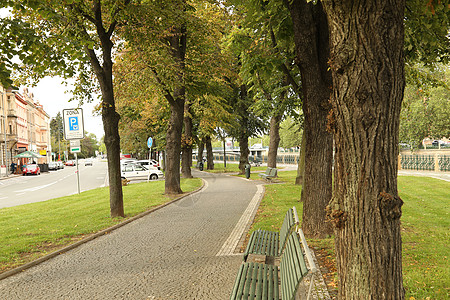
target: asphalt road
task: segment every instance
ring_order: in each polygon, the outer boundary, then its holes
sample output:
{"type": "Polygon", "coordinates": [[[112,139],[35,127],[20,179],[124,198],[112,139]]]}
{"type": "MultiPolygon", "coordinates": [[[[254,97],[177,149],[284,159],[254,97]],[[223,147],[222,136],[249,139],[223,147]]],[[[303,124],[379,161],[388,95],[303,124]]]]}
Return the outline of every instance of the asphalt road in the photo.
{"type": "MultiPolygon", "coordinates": [[[[39,175],[17,176],[6,179],[0,180],[0,208],[9,207],[30,203],[44,201],[55,198],[74,194],[78,193],[76,166],[66,166],[64,169],[42,173],[39,175]]],[[[84,166],[84,162],[79,164],[80,180],[80,191],[93,189],[104,186],[107,181],[107,163],[104,161],[94,160],[93,166],[84,166]]]]}

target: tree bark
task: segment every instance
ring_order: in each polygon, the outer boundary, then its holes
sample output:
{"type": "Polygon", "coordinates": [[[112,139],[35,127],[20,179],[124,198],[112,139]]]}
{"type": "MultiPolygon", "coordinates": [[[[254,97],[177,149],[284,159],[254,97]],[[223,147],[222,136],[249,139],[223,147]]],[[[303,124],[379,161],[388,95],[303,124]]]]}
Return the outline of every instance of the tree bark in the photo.
{"type": "Polygon", "coordinates": [[[277,152],[280,141],[280,137],[279,133],[281,118],[282,120],[282,115],[278,113],[273,116],[270,121],[270,126],[269,139],[270,137],[268,156],[268,162],[267,166],[271,168],[276,168],[277,162],[277,152]]]}
{"type": "Polygon", "coordinates": [[[211,137],[207,137],[206,140],[207,161],[207,170],[214,170],[214,159],[212,145],[211,141],[211,137]]]}
{"type": "Polygon", "coordinates": [[[182,162],[181,171],[184,178],[192,178],[191,168],[192,164],[192,147],[193,143],[192,128],[192,119],[190,109],[191,105],[186,101],[184,108],[184,135],[182,141],[182,162]]]}
{"type": "Polygon", "coordinates": [[[183,91],[177,91],[180,95],[177,101],[170,104],[171,112],[166,138],[166,150],[167,156],[165,180],[165,194],[178,194],[182,193],[180,185],[180,165],[181,141],[184,108],[184,98],[180,97],[184,94],[184,88],[183,91]]]}
{"type": "Polygon", "coordinates": [[[306,0],[296,0],[292,1],[284,0],[290,11],[293,24],[295,45],[296,49],[296,63],[300,69],[303,95],[304,130],[305,144],[303,148],[305,152],[305,169],[302,189],[303,215],[302,227],[305,234],[310,237],[320,238],[331,234],[332,230],[330,225],[326,221],[326,207],[332,197],[332,154],[333,138],[331,133],[327,131],[327,116],[330,110],[329,99],[331,92],[332,81],[327,62],[329,50],[327,21],[320,0],[315,6],[312,2],[306,3],[306,0]]]}
{"type": "Polygon", "coordinates": [[[165,194],[177,194],[182,193],[180,185],[180,165],[181,143],[182,130],[184,117],[185,95],[185,85],[184,81],[185,71],[186,41],[186,29],[184,25],[179,28],[172,28],[173,35],[167,39],[170,46],[171,54],[178,67],[177,80],[174,84],[173,94],[167,91],[166,92],[165,96],[170,105],[171,111],[167,132],[166,139],[167,165],[166,163],[165,194]]]}
{"type": "Polygon", "coordinates": [[[397,170],[399,119],[405,82],[404,75],[404,54],[403,50],[404,32],[403,26],[405,5],[405,1],[325,1],[325,5],[331,32],[331,52],[330,65],[333,75],[334,92],[332,99],[333,115],[329,122],[333,125],[336,143],[335,168],[335,191],[328,209],[329,216],[334,226],[340,299],[405,299],[402,278],[402,263],[400,222],[402,201],[397,192],[397,170]]]}
{"type": "Polygon", "coordinates": [[[203,139],[199,139],[198,150],[198,154],[197,163],[203,162],[203,157],[204,147],[205,145],[203,139]]]}
{"type": "Polygon", "coordinates": [[[100,2],[95,2],[93,9],[95,17],[92,21],[96,27],[102,50],[102,65],[94,51],[86,46],[85,51],[90,60],[90,63],[99,82],[102,96],[102,118],[105,135],[104,141],[107,151],[108,174],[110,197],[110,213],[111,217],[125,217],[124,211],[120,163],[120,140],[118,124],[120,117],[115,108],[115,103],[113,85],[112,66],[113,68],[112,56],[111,56],[113,44],[111,40],[111,36],[115,26],[115,22],[112,23],[108,31],[104,28],[101,13],[100,2]]]}
{"type": "Polygon", "coordinates": [[[301,146],[300,147],[299,158],[297,170],[297,174],[295,184],[298,185],[303,185],[304,172],[305,168],[305,149],[306,145],[305,136],[306,135],[302,134],[301,146]]]}

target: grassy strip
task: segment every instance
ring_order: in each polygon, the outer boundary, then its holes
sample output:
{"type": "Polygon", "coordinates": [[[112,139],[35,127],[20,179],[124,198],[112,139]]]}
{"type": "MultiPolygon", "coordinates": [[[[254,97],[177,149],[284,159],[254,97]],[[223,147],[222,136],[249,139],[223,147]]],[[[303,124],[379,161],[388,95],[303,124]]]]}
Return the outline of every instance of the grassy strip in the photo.
{"type": "MultiPolygon", "coordinates": [[[[0,209],[0,227],[2,231],[0,238],[0,272],[28,262],[80,239],[84,236],[97,232],[121,222],[124,218],[112,219],[109,214],[109,188],[99,188],[74,195],[53,199],[48,201],[0,209]]],[[[164,181],[156,181],[133,184],[123,187],[124,203],[126,219],[174,199],[175,197],[164,196],[164,181]]],[[[196,178],[192,179],[182,179],[181,184],[182,190],[186,192],[193,191],[202,185],[201,179],[196,178]]]]}
{"type": "MultiPolygon", "coordinates": [[[[450,283],[450,269],[448,265],[448,258],[450,251],[448,246],[450,221],[449,217],[450,183],[432,178],[416,177],[402,177],[398,179],[399,193],[404,202],[402,219],[403,263],[403,276],[407,299],[448,299],[450,283]]],[[[302,214],[302,205],[299,201],[301,187],[295,185],[296,171],[279,172],[280,181],[286,182],[282,184],[267,185],[265,194],[250,232],[256,229],[277,230],[281,227],[285,213],[289,207],[296,205],[301,220],[302,214]]],[[[309,240],[308,242],[316,251],[320,251],[325,260],[326,264],[334,265],[334,242],[332,238],[320,240],[309,240]]],[[[336,279],[335,273],[330,275],[336,279]]],[[[326,266],[330,269],[334,267],[326,266]]]]}

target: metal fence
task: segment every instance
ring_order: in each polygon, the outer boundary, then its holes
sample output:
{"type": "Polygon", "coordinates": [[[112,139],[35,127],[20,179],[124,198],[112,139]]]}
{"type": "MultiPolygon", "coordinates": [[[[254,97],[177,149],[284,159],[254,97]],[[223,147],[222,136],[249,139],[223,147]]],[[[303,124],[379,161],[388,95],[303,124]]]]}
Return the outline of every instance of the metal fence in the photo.
{"type": "Polygon", "coordinates": [[[400,155],[399,159],[401,164],[399,164],[401,169],[410,170],[420,170],[437,171],[435,172],[442,171],[440,172],[450,171],[450,155],[434,154],[436,155],[400,155]]]}
{"type": "MultiPolygon", "coordinates": [[[[439,154],[431,155],[405,155],[403,154],[399,156],[399,168],[406,170],[418,170],[439,171],[443,172],[450,171],[450,155],[443,155],[439,154]]],[[[277,155],[277,163],[282,164],[298,164],[299,157],[297,153],[292,155],[277,155]]],[[[236,154],[226,154],[226,160],[233,162],[239,162],[240,155],[236,154]]],[[[223,155],[215,154],[214,156],[214,160],[219,161],[223,161],[223,155]]],[[[261,156],[262,163],[267,163],[267,156],[261,156]]],[[[193,159],[197,160],[197,155],[193,155],[193,159]]],[[[250,162],[253,162],[254,158],[250,158],[250,162]]]]}

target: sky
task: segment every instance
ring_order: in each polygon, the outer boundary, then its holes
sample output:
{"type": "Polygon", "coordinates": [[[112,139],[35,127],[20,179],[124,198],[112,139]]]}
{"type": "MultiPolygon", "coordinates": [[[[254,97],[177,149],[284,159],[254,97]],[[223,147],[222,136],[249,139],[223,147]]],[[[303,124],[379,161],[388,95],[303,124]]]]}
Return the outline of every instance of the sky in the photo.
{"type": "MultiPolygon", "coordinates": [[[[66,91],[70,91],[70,86],[66,87],[61,78],[57,77],[45,77],[34,87],[28,87],[29,93],[34,93],[34,101],[38,102],[42,105],[44,110],[51,118],[56,117],[57,113],[60,112],[62,117],[62,109],[70,109],[77,108],[79,104],[77,101],[68,101],[71,97],[71,93],[65,93],[66,91]]],[[[102,138],[104,134],[102,119],[100,115],[94,116],[93,114],[93,110],[98,101],[95,97],[93,102],[84,104],[80,107],[83,109],[84,131],[95,134],[98,140],[102,138]]],[[[23,94],[23,85],[19,89],[20,94],[23,94]]]]}

